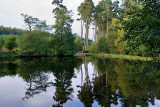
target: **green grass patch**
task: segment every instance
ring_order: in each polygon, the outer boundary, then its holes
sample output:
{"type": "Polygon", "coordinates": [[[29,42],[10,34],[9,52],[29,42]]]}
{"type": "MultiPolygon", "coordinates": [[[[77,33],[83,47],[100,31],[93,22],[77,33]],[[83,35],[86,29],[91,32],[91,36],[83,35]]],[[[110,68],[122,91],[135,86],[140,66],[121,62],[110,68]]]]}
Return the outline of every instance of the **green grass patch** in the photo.
{"type": "Polygon", "coordinates": [[[113,54],[99,53],[89,53],[90,56],[102,58],[114,58],[121,59],[134,60],[146,61],[150,61],[154,59],[151,57],[145,57],[137,56],[127,55],[117,54],[113,54]]]}

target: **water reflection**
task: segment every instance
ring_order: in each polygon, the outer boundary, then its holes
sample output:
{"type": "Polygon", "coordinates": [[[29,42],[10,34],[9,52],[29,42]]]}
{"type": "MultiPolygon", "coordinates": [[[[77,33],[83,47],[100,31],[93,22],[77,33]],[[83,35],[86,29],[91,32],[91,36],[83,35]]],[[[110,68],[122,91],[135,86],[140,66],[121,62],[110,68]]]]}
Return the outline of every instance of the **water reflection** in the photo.
{"type": "MultiPolygon", "coordinates": [[[[92,107],[93,99],[93,95],[91,82],[89,78],[88,69],[88,61],[85,57],[84,59],[84,63],[85,75],[85,79],[82,85],[80,86],[80,90],[78,92],[78,97],[80,100],[85,106],[86,107],[92,107]]],[[[82,74],[83,76],[83,73],[82,74]]]]}
{"type": "MultiPolygon", "coordinates": [[[[25,83],[25,96],[21,98],[22,102],[21,103],[25,102],[30,99],[34,99],[36,95],[42,95],[43,92],[51,94],[53,100],[52,105],[47,105],[54,107],[66,107],[73,104],[72,102],[79,101],[76,103],[80,102],[86,107],[97,107],[96,103],[102,107],[112,107],[113,105],[118,107],[122,106],[123,107],[135,107],[138,105],[143,107],[147,107],[153,105],[160,106],[156,101],[160,101],[160,67],[158,62],[148,62],[132,61],[112,59],[107,59],[85,58],[67,57],[65,58],[40,58],[20,59],[0,60],[0,82],[5,77],[9,77],[22,78],[25,83]]],[[[0,93],[4,93],[1,91],[4,88],[2,87],[0,93]]],[[[9,89],[13,87],[8,86],[9,89]]],[[[12,105],[12,107],[17,107],[13,105],[12,105]]],[[[79,106],[78,104],[74,106],[79,106]]]]}
{"type": "Polygon", "coordinates": [[[60,59],[60,60],[58,59],[55,63],[57,64],[55,65],[54,63],[53,67],[54,66],[53,74],[55,77],[55,82],[53,84],[54,87],[56,87],[56,90],[54,94],[53,99],[58,103],[54,104],[53,103],[53,107],[62,107],[64,103],[65,103],[69,100],[72,100],[73,96],[72,97],[73,89],[71,83],[71,79],[75,77],[74,71],[74,67],[75,68],[77,64],[75,63],[77,62],[71,59],[60,59]]]}
{"type": "Polygon", "coordinates": [[[97,69],[102,71],[100,73],[98,78],[99,82],[95,81],[94,80],[95,84],[94,86],[99,88],[97,92],[100,93],[102,92],[102,95],[99,96],[105,95],[105,96],[104,98],[100,97],[101,98],[104,100],[105,99],[107,99],[104,104],[101,101],[100,105],[105,106],[109,107],[112,104],[117,105],[118,99],[124,107],[134,107],[137,105],[141,105],[139,106],[145,107],[149,106],[149,103],[153,105],[154,105],[155,99],[155,98],[159,98],[160,80],[159,78],[160,74],[160,70],[158,64],[159,63],[151,62],[144,62],[134,61],[134,62],[118,60],[110,60],[108,59],[104,60],[106,61],[97,59],[96,61],[97,69]],[[106,85],[105,82],[103,79],[105,79],[106,76],[106,85]],[[96,84],[98,85],[100,86],[96,86],[96,84]],[[109,97],[107,98],[109,99],[105,98],[106,97],[109,97]],[[107,104],[109,105],[104,105],[107,104]]]}

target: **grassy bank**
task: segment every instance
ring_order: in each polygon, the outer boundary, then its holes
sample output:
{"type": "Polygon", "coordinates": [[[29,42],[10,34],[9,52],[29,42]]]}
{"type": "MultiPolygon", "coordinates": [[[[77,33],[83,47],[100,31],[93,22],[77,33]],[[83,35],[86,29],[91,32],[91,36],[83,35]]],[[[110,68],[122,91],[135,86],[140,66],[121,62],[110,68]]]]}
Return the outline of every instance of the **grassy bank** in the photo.
{"type": "Polygon", "coordinates": [[[134,60],[146,61],[150,61],[153,59],[150,57],[145,57],[137,56],[127,55],[117,54],[113,54],[99,53],[89,53],[88,55],[95,57],[104,58],[116,58],[121,59],[134,60]]]}

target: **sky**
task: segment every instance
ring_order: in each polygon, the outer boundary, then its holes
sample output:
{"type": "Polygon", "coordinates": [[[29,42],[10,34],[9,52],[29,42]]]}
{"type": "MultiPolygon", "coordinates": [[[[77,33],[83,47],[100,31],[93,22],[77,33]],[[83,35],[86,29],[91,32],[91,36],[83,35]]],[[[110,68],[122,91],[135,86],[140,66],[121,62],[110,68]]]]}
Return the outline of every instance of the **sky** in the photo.
{"type": "MultiPolygon", "coordinates": [[[[0,25],[2,25],[6,27],[13,27],[25,29],[25,24],[23,20],[23,18],[20,14],[22,13],[27,14],[30,16],[32,16],[41,20],[46,20],[48,25],[53,25],[55,20],[54,18],[54,14],[52,14],[52,9],[53,11],[54,6],[51,4],[53,0],[0,0],[0,25]]],[[[74,22],[72,26],[72,32],[80,35],[80,22],[76,21],[76,20],[79,16],[78,17],[77,7],[85,0],[64,0],[64,4],[68,9],[73,11],[74,14],[73,15],[74,22]]],[[[96,5],[101,0],[93,0],[94,4],[96,5]]],[[[93,31],[90,31],[90,35],[89,38],[92,39],[92,35],[91,37],[93,31]]]]}

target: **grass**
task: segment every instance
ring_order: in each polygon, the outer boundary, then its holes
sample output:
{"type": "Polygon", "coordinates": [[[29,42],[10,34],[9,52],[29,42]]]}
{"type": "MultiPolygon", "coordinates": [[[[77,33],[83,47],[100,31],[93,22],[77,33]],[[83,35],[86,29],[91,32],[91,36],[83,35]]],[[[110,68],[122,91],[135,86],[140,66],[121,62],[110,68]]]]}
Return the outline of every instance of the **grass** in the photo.
{"type": "Polygon", "coordinates": [[[127,55],[117,54],[113,54],[99,53],[90,53],[88,54],[94,57],[105,58],[114,58],[121,59],[134,60],[146,61],[150,61],[154,58],[150,57],[145,57],[137,56],[127,55]]]}

